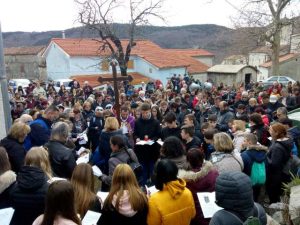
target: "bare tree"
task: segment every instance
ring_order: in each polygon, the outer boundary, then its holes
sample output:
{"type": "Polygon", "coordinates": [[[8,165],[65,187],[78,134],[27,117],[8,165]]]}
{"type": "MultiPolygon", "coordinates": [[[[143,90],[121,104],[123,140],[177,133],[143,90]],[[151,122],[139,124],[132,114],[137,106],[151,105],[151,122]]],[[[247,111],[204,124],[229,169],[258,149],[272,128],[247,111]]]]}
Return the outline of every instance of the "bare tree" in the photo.
{"type": "Polygon", "coordinates": [[[127,76],[127,68],[132,49],[136,45],[135,40],[136,27],[139,25],[148,25],[151,18],[157,18],[164,21],[164,19],[161,15],[161,11],[164,0],[131,0],[127,1],[117,0],[74,0],[80,6],[78,19],[81,24],[87,28],[93,30],[99,38],[94,40],[99,41],[99,51],[110,51],[110,58],[117,61],[122,76],[127,76]],[[126,10],[128,10],[128,17],[129,21],[128,26],[129,27],[128,31],[129,39],[125,46],[123,46],[121,40],[114,31],[114,18],[118,12],[124,14],[126,14],[126,10]],[[125,2],[129,3],[126,8],[125,2]]]}
{"type": "MultiPolygon", "coordinates": [[[[255,34],[258,38],[260,42],[265,41],[270,44],[270,47],[272,51],[271,60],[272,58],[272,75],[279,75],[279,61],[280,51],[281,35],[281,31],[283,27],[292,23],[292,19],[298,12],[293,10],[296,9],[297,11],[297,5],[299,5],[299,1],[295,0],[245,0],[241,7],[234,6],[231,1],[227,0],[225,1],[235,8],[239,11],[238,17],[233,19],[237,27],[250,27],[255,28],[255,34]],[[256,29],[260,27],[264,28],[266,29],[256,29]]],[[[251,28],[249,31],[251,32],[251,28]]]]}

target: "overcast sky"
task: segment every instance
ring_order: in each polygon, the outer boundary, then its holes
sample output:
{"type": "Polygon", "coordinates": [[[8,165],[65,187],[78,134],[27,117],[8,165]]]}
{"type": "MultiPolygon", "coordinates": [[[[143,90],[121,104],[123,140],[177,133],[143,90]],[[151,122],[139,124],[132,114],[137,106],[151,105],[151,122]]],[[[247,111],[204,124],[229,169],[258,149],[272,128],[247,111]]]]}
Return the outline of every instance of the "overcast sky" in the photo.
{"type": "MultiPolygon", "coordinates": [[[[80,25],[75,22],[78,14],[78,5],[72,0],[0,0],[0,19],[2,30],[2,32],[17,31],[27,31],[31,32],[36,31],[63,30],[80,25]]],[[[216,24],[230,27],[231,25],[230,16],[236,13],[235,9],[223,0],[165,0],[163,11],[163,13],[167,20],[166,26],[171,26],[193,24],[216,24]]],[[[118,22],[127,22],[123,14],[118,15],[118,22]]],[[[164,25],[160,23],[154,22],[154,25],[164,25]]],[[[237,0],[229,0],[233,2],[237,0]]]]}

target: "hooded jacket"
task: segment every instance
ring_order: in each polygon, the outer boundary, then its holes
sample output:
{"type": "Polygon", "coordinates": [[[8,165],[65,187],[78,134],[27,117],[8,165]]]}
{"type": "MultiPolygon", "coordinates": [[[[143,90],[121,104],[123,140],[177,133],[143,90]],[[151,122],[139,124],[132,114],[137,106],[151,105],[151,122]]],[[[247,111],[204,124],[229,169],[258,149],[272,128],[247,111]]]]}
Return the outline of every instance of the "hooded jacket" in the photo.
{"type": "Polygon", "coordinates": [[[234,216],[229,213],[235,214],[239,218],[244,221],[251,216],[256,216],[260,219],[261,225],[266,225],[266,214],[263,208],[259,204],[255,203],[259,209],[257,210],[254,204],[253,197],[251,181],[249,177],[245,174],[241,172],[234,171],[230,172],[225,172],[220,175],[217,179],[216,184],[216,204],[225,209],[219,211],[214,214],[209,224],[212,225],[242,225],[241,221],[234,216]]]}
{"type": "Polygon", "coordinates": [[[196,214],[194,202],[193,197],[190,191],[186,187],[186,182],[181,179],[171,181],[163,185],[163,190],[162,190],[150,196],[149,201],[149,210],[147,220],[148,225],[189,225],[192,219],[196,214]]]}
{"type": "Polygon", "coordinates": [[[241,153],[241,156],[243,160],[244,165],[244,169],[243,172],[247,174],[249,177],[251,174],[251,172],[252,166],[254,162],[261,163],[265,161],[268,149],[266,146],[260,145],[252,145],[248,147],[247,148],[247,149],[241,153]]]}
{"type": "Polygon", "coordinates": [[[216,168],[219,173],[221,173],[229,171],[242,171],[244,167],[243,166],[243,161],[240,155],[240,154],[231,153],[217,152],[213,152],[211,155],[211,161],[216,168]]]}
{"type": "Polygon", "coordinates": [[[105,183],[110,186],[111,184],[113,174],[115,169],[119,164],[123,163],[127,164],[130,160],[131,158],[134,162],[138,162],[138,160],[135,154],[132,149],[127,149],[127,153],[125,149],[120,149],[119,151],[110,153],[112,154],[108,162],[109,169],[109,173],[107,174],[103,174],[101,178],[101,180],[105,183]]]}
{"type": "Polygon", "coordinates": [[[49,185],[47,182],[47,178],[44,172],[40,169],[36,167],[28,166],[23,166],[20,171],[17,177],[17,181],[10,193],[10,197],[12,206],[15,210],[12,220],[11,225],[31,225],[38,216],[44,212],[46,194],[48,190],[49,185]]]}
{"type": "Polygon", "coordinates": [[[194,219],[191,221],[191,225],[208,225],[210,220],[211,219],[206,219],[204,218],[202,210],[197,195],[198,192],[211,192],[215,191],[215,187],[216,179],[217,178],[219,174],[215,168],[213,166],[211,162],[207,161],[205,161],[202,166],[201,168],[195,169],[189,171],[183,170],[179,170],[178,175],[178,177],[184,179],[187,183],[187,187],[192,193],[195,204],[196,211],[196,215],[194,219]]]}
{"type": "Polygon", "coordinates": [[[0,209],[7,208],[11,206],[9,199],[9,193],[13,186],[16,180],[16,175],[13,171],[9,170],[0,175],[0,209]]]}

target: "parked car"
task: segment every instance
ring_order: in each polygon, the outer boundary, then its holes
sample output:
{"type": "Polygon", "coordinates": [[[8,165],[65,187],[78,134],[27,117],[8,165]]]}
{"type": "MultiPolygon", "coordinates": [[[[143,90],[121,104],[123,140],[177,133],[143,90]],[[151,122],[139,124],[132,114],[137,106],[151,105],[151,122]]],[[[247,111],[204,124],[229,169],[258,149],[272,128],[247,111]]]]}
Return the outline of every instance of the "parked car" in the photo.
{"type": "Polygon", "coordinates": [[[69,83],[73,80],[69,79],[58,79],[53,81],[54,83],[54,87],[57,93],[59,90],[61,85],[64,85],[66,89],[66,90],[70,90],[69,83]]]}
{"type": "Polygon", "coordinates": [[[275,81],[279,81],[277,82],[280,83],[284,86],[285,86],[291,81],[292,83],[297,82],[291,78],[287,76],[272,76],[268,78],[262,81],[262,82],[265,88],[266,87],[272,86],[275,81]]]}
{"type": "Polygon", "coordinates": [[[23,90],[26,91],[26,89],[29,85],[32,82],[28,79],[10,79],[8,83],[8,85],[12,87],[14,91],[15,92],[18,86],[22,86],[23,90]]]}

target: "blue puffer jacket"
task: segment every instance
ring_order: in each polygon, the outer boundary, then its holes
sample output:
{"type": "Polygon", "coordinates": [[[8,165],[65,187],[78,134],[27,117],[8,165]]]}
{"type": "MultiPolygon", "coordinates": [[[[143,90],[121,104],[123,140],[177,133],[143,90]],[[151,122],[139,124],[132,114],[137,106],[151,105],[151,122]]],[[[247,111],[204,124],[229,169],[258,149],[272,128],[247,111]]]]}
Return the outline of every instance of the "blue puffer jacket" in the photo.
{"type": "Polygon", "coordinates": [[[114,136],[119,135],[123,137],[125,142],[126,144],[127,142],[127,147],[130,147],[128,143],[128,140],[126,136],[122,134],[122,129],[120,129],[112,132],[102,131],[102,132],[100,136],[100,140],[99,145],[94,153],[92,157],[92,161],[93,165],[97,165],[101,170],[104,174],[108,174],[108,161],[110,157],[112,151],[110,147],[110,138],[114,136]]]}
{"type": "Polygon", "coordinates": [[[265,161],[266,160],[266,156],[268,149],[266,146],[260,145],[250,145],[246,150],[241,153],[241,157],[242,157],[244,164],[244,168],[243,172],[247,174],[249,177],[251,174],[251,169],[254,162],[260,163],[265,161]]]}
{"type": "Polygon", "coordinates": [[[210,225],[240,225],[243,223],[240,221],[245,221],[248,217],[253,216],[258,217],[262,225],[267,225],[266,213],[260,204],[254,203],[253,199],[252,186],[250,178],[244,173],[235,171],[221,173],[216,181],[216,204],[224,209],[219,211],[214,214],[210,222],[210,225]]]}

